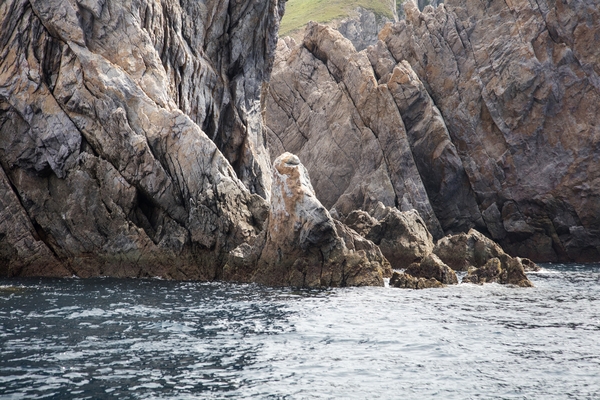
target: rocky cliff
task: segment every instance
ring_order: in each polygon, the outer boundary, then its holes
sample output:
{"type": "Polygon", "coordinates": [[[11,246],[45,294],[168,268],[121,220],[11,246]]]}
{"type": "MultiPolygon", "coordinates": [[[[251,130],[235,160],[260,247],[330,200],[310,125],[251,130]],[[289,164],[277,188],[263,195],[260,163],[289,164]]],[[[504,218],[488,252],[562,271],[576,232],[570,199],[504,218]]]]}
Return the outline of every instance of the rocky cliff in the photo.
{"type": "Polygon", "coordinates": [[[271,1],[79,0],[10,0],[0,3],[0,275],[157,276],[191,279],[218,279],[227,252],[261,232],[267,216],[270,191],[270,165],[263,138],[261,95],[270,71],[283,2],[271,1]]]}
{"type": "Polygon", "coordinates": [[[379,35],[379,43],[359,53],[338,33],[324,26],[310,25],[302,41],[280,40],[267,102],[268,139],[272,157],[287,149],[300,155],[309,169],[317,195],[327,206],[346,216],[353,208],[366,210],[376,200],[403,209],[417,209],[434,235],[468,231],[472,226],[499,241],[509,253],[542,261],[600,261],[600,142],[600,47],[596,46],[600,29],[600,8],[597,1],[550,2],[546,1],[483,2],[468,0],[451,0],[435,8],[428,6],[421,13],[413,2],[405,3],[406,20],[386,26],[379,35]]]}

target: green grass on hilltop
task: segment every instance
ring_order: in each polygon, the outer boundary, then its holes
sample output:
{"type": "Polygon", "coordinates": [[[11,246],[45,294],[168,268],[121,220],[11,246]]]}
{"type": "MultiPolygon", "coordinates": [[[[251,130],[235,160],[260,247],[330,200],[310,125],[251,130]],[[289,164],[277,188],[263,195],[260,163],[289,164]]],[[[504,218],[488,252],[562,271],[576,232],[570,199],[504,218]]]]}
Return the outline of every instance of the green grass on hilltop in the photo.
{"type": "Polygon", "coordinates": [[[393,0],[288,0],[286,4],[286,11],[281,23],[279,34],[283,36],[301,28],[311,20],[322,23],[328,22],[334,19],[348,16],[350,12],[358,7],[362,7],[372,11],[376,14],[390,18],[393,18],[393,0]]]}

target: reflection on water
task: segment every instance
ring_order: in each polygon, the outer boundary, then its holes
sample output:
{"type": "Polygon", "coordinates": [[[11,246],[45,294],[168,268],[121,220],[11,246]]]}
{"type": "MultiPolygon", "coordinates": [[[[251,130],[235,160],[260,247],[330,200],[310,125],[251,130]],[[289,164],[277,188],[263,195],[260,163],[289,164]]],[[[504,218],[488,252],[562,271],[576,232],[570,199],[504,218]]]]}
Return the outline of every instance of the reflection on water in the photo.
{"type": "Polygon", "coordinates": [[[477,286],[468,284],[435,290],[412,291],[389,288],[355,288],[318,291],[264,288],[254,285],[210,284],[153,280],[78,279],[56,280],[0,280],[0,398],[117,398],[121,399],[174,398],[324,398],[470,398],[600,398],[600,266],[546,265],[544,271],[530,275],[536,288],[526,289],[495,285],[477,286]]]}

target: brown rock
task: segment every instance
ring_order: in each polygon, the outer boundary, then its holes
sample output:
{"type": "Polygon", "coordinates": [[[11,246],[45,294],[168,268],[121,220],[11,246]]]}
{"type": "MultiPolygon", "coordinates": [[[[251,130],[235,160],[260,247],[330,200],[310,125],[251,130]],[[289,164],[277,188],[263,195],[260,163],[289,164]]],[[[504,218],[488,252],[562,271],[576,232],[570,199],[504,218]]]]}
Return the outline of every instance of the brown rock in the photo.
{"type": "Polygon", "coordinates": [[[498,258],[492,258],[487,261],[485,265],[479,268],[473,268],[469,270],[468,275],[463,278],[463,283],[479,283],[479,284],[496,282],[502,284],[510,284],[522,287],[532,287],[533,285],[526,276],[523,266],[519,258],[512,258],[504,253],[498,258]]]}
{"type": "Polygon", "coordinates": [[[280,41],[268,95],[266,115],[271,158],[283,151],[289,151],[299,155],[304,160],[314,181],[316,193],[327,208],[335,208],[342,218],[357,209],[369,209],[379,201],[404,211],[416,209],[422,217],[428,228],[436,238],[444,235],[432,208],[414,160],[401,116],[387,85],[378,84],[368,58],[364,52],[357,53],[350,42],[335,30],[325,26],[313,23],[308,25],[303,42],[299,44],[289,39],[280,41]]]}
{"type": "Polygon", "coordinates": [[[405,271],[405,273],[417,278],[435,279],[441,283],[448,285],[449,284],[457,284],[458,280],[455,272],[445,264],[434,254],[430,254],[419,263],[412,263],[405,271]]]}
{"type": "Polygon", "coordinates": [[[598,233],[600,229],[600,171],[593,160],[600,142],[598,118],[600,107],[599,51],[594,38],[600,30],[598,6],[583,2],[520,1],[485,3],[469,0],[448,0],[444,5],[419,12],[414,5],[407,3],[407,19],[383,30],[380,37],[395,62],[405,60],[411,65],[440,111],[481,210],[491,210],[484,218],[489,232],[512,254],[533,258],[538,261],[599,259],[598,233]],[[577,227],[577,234],[561,231],[561,221],[569,221],[570,227],[577,227]]]}
{"type": "Polygon", "coordinates": [[[392,278],[390,280],[390,286],[398,288],[415,289],[438,288],[444,287],[444,285],[437,280],[433,278],[428,279],[422,278],[417,278],[405,273],[394,271],[392,278]]]}
{"type": "Polygon", "coordinates": [[[345,220],[346,224],[377,245],[394,269],[403,269],[414,262],[419,262],[433,251],[434,245],[432,237],[419,214],[415,210],[403,212],[391,207],[386,207],[380,202],[372,211],[370,215],[361,210],[352,212],[345,220]]]}
{"type": "Polygon", "coordinates": [[[437,242],[433,251],[442,261],[456,271],[466,271],[472,267],[478,268],[486,264],[489,259],[498,257],[505,253],[500,246],[472,228],[467,234],[463,233],[446,237],[437,242]]]}

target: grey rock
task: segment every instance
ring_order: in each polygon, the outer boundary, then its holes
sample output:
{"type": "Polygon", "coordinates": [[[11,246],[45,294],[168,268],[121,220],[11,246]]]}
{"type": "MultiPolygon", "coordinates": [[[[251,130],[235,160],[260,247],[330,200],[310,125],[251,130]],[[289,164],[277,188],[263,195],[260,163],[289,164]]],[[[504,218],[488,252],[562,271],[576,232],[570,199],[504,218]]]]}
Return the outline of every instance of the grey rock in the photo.
{"type": "Polygon", "coordinates": [[[520,258],[512,258],[504,253],[498,258],[495,257],[490,259],[482,267],[470,269],[467,275],[463,279],[463,283],[476,283],[480,284],[487,283],[491,283],[510,284],[522,287],[533,287],[533,285],[526,275],[522,264],[520,258]]]}
{"type": "Polygon", "coordinates": [[[420,215],[415,210],[403,212],[391,207],[386,207],[381,202],[371,211],[371,215],[359,210],[351,213],[344,221],[346,225],[355,230],[367,239],[377,244],[394,269],[403,269],[415,262],[419,262],[432,252],[434,247],[433,239],[420,215]]]}
{"type": "Polygon", "coordinates": [[[444,235],[433,210],[415,162],[400,113],[388,86],[378,84],[366,53],[357,53],[350,42],[333,29],[313,23],[308,25],[303,42],[299,45],[291,39],[280,40],[268,95],[266,113],[271,157],[275,157],[280,151],[289,151],[299,155],[305,162],[314,182],[316,193],[327,209],[334,207],[342,218],[354,210],[370,208],[380,200],[387,206],[395,206],[402,211],[416,209],[424,220],[428,228],[436,238],[444,235]]]}
{"type": "Polygon", "coordinates": [[[265,229],[270,191],[270,167],[263,134],[261,94],[270,73],[279,20],[285,3],[275,0],[253,3],[234,1],[225,6],[220,2],[87,0],[74,2],[9,0],[0,4],[0,155],[3,214],[8,215],[0,227],[0,257],[9,262],[2,272],[9,275],[156,276],[184,279],[218,279],[227,254],[242,243],[254,240],[265,229]],[[38,261],[45,258],[49,262],[45,268],[38,261]]]}

